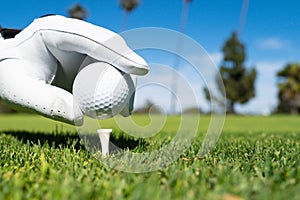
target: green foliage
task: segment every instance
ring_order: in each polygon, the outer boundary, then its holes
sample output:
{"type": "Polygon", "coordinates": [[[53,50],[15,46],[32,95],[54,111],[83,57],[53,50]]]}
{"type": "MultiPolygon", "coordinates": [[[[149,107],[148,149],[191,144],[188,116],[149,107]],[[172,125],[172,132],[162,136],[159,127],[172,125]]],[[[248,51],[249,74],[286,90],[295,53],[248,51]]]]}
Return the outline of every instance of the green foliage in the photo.
{"type": "Polygon", "coordinates": [[[162,113],[162,112],[159,107],[152,102],[153,101],[147,100],[144,106],[135,110],[134,113],[151,113],[155,114],[162,113]]]}
{"type": "Polygon", "coordinates": [[[224,55],[224,60],[225,62],[227,61],[229,63],[224,63],[231,66],[228,66],[232,68],[237,67],[242,67],[246,57],[245,51],[245,47],[244,46],[239,40],[236,33],[234,31],[231,36],[225,43],[222,50],[224,55]]]}
{"type": "Polygon", "coordinates": [[[203,111],[202,113],[198,107],[191,107],[186,109],[183,111],[183,113],[188,114],[198,114],[203,113],[203,111]]]}
{"type": "Polygon", "coordinates": [[[88,12],[81,4],[77,3],[75,4],[67,10],[69,17],[78,19],[83,20],[85,20],[86,19],[88,15],[88,12]]]}
{"type": "Polygon", "coordinates": [[[291,63],[287,65],[286,65],[284,69],[283,69],[276,74],[279,79],[278,87],[279,89],[278,97],[280,101],[277,110],[277,112],[289,112],[293,114],[298,114],[300,110],[300,64],[298,63],[291,63]]]}
{"type": "MultiPolygon", "coordinates": [[[[202,136],[205,132],[205,128],[209,123],[210,116],[201,116],[201,127],[200,133],[190,148],[166,170],[142,174],[129,174],[110,169],[100,162],[80,144],[77,133],[69,127],[65,127],[64,132],[60,129],[51,129],[56,122],[36,116],[30,115],[29,121],[25,115],[11,115],[0,118],[0,199],[186,199],[297,199],[300,194],[300,144],[299,119],[295,117],[280,116],[266,117],[251,117],[233,116],[227,117],[223,135],[214,150],[207,156],[198,159],[197,153],[201,146],[202,136]],[[37,129],[46,131],[34,131],[28,124],[37,129]],[[4,120],[8,117],[13,127],[4,120]]],[[[135,144],[137,149],[146,150],[160,146],[149,139],[147,143],[141,143],[135,144]]],[[[149,121],[146,117],[141,115],[134,118],[140,122],[149,121]]],[[[172,117],[170,123],[177,123],[181,119],[172,117]]],[[[171,125],[168,133],[173,134],[171,125]]],[[[127,145],[134,142],[127,140],[127,145]]],[[[109,127],[112,121],[107,121],[109,127]]],[[[60,123],[56,126],[61,127],[60,123]]]]}
{"type": "Polygon", "coordinates": [[[246,58],[244,45],[239,41],[237,36],[234,32],[226,42],[222,50],[224,55],[224,62],[220,69],[220,73],[225,87],[226,97],[228,100],[228,112],[235,113],[234,106],[235,103],[239,103],[243,104],[248,102],[252,98],[255,96],[255,87],[254,85],[256,77],[256,71],[254,68],[249,71],[246,70],[243,64],[246,58]]]}
{"type": "Polygon", "coordinates": [[[127,12],[130,12],[139,5],[139,1],[137,0],[120,0],[120,4],[123,9],[127,12]]]}
{"type": "MultiPolygon", "coordinates": [[[[219,70],[223,83],[225,87],[225,91],[227,100],[227,113],[235,113],[234,107],[236,103],[244,104],[248,102],[252,98],[255,96],[255,89],[256,71],[253,67],[251,70],[247,70],[244,65],[244,62],[246,58],[245,49],[244,45],[240,42],[235,32],[233,32],[230,38],[226,41],[224,46],[222,50],[224,58],[223,59],[223,63],[219,70]]],[[[209,94],[207,89],[205,89],[206,96],[209,101],[209,94]]],[[[220,80],[216,80],[220,90],[221,86],[220,85],[220,80]]]]}
{"type": "Polygon", "coordinates": [[[0,99],[0,113],[12,113],[16,111],[12,110],[7,104],[6,105],[4,101],[0,99]]]}

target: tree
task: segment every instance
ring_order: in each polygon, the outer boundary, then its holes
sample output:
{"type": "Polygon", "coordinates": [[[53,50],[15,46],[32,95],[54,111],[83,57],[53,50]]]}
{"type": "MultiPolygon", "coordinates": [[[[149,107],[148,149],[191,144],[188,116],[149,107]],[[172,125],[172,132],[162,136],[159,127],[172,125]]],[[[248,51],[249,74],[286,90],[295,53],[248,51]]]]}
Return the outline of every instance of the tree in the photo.
{"type": "Polygon", "coordinates": [[[125,29],[127,25],[128,17],[129,13],[136,8],[139,4],[139,0],[120,0],[119,2],[121,6],[124,11],[124,15],[122,21],[121,30],[125,30],[125,29]]]}
{"type": "Polygon", "coordinates": [[[139,5],[139,1],[137,0],[120,0],[120,4],[125,11],[126,12],[130,13],[128,12],[130,12],[139,5]]]}
{"type": "Polygon", "coordinates": [[[182,112],[185,114],[197,114],[204,113],[199,109],[201,108],[195,107],[191,107],[186,109],[182,112]]]}
{"type": "MultiPolygon", "coordinates": [[[[188,18],[189,10],[189,6],[192,0],[184,0],[182,9],[181,14],[179,26],[179,31],[182,33],[184,33],[186,26],[186,25],[188,18]]],[[[176,55],[174,58],[174,62],[173,66],[174,70],[172,74],[171,84],[172,84],[172,91],[175,95],[177,92],[178,82],[176,74],[177,74],[176,70],[177,71],[180,65],[180,60],[178,56],[176,55]]],[[[176,99],[173,94],[171,94],[170,109],[171,113],[175,114],[177,112],[176,99]]],[[[176,44],[177,51],[180,51],[182,48],[182,37],[178,37],[176,44]]]]}
{"type": "Polygon", "coordinates": [[[286,65],[284,69],[283,69],[276,74],[279,79],[278,87],[279,91],[278,96],[279,100],[279,104],[277,108],[278,113],[279,112],[289,112],[292,114],[299,114],[300,108],[300,64],[298,63],[291,63],[286,65]]]}
{"type": "Polygon", "coordinates": [[[75,4],[71,7],[68,9],[68,15],[72,18],[81,19],[79,20],[84,20],[86,19],[88,15],[88,11],[81,5],[78,3],[75,4]]]}
{"type": "Polygon", "coordinates": [[[160,106],[155,105],[151,100],[147,100],[144,106],[134,111],[134,113],[144,114],[145,113],[150,113],[150,112],[155,114],[159,114],[162,113],[162,112],[159,107],[160,106]]]}
{"type": "MultiPolygon", "coordinates": [[[[235,108],[236,103],[244,104],[248,102],[248,101],[255,96],[255,86],[254,86],[256,78],[256,71],[254,68],[247,70],[244,65],[244,62],[246,58],[245,48],[243,44],[239,40],[236,33],[234,31],[229,39],[225,43],[222,49],[223,55],[223,63],[219,70],[222,80],[224,84],[227,101],[227,113],[232,113],[232,114],[236,113],[235,108]]],[[[207,88],[204,89],[207,99],[209,100],[209,96],[207,88]]],[[[216,80],[219,87],[220,85],[220,80],[216,80]]]]}
{"type": "Polygon", "coordinates": [[[11,108],[1,99],[0,100],[0,113],[10,113],[17,112],[11,108]]]}

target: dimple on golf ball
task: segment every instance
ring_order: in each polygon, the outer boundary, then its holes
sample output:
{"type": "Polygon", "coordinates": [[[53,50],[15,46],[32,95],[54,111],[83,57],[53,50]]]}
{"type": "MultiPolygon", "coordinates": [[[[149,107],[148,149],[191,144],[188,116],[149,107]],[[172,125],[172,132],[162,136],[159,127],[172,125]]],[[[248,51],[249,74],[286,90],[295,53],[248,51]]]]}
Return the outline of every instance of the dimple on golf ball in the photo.
{"type": "Polygon", "coordinates": [[[93,118],[99,119],[103,119],[110,118],[121,112],[124,107],[128,104],[131,94],[130,94],[134,86],[132,79],[129,75],[120,71],[114,67],[106,63],[102,62],[97,62],[89,65],[83,68],[77,75],[74,81],[73,88],[73,92],[74,100],[79,106],[82,112],[86,115],[93,118]]]}

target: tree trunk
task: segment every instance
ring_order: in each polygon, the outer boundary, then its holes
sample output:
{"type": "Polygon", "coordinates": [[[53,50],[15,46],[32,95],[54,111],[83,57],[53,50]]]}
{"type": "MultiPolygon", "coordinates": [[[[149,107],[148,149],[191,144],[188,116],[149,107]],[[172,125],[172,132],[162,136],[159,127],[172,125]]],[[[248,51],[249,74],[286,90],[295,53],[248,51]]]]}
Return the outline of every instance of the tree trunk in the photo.
{"type": "Polygon", "coordinates": [[[292,100],[291,99],[289,103],[290,105],[290,110],[292,115],[298,115],[299,113],[299,109],[300,105],[299,107],[300,103],[299,105],[300,100],[299,102],[300,99],[298,95],[296,94],[294,98],[292,100]]]}
{"type": "Polygon", "coordinates": [[[235,114],[235,111],[234,106],[235,102],[234,101],[230,101],[228,105],[227,112],[229,114],[235,114]]]}
{"type": "Polygon", "coordinates": [[[298,108],[294,106],[292,106],[291,109],[291,114],[294,115],[298,115],[299,113],[298,112],[298,108]]]}

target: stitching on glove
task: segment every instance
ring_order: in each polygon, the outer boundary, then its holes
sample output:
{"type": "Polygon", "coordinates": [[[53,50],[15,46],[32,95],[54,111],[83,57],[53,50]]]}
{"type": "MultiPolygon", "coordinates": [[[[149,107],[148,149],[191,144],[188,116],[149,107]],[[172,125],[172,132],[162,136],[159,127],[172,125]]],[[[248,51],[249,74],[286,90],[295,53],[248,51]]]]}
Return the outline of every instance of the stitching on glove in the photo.
{"type": "MultiPolygon", "coordinates": [[[[32,38],[34,35],[41,31],[52,31],[56,32],[65,33],[78,36],[85,38],[100,45],[116,54],[125,59],[138,65],[140,65],[146,67],[148,66],[146,66],[136,62],[121,54],[117,52],[105,45],[95,40],[93,40],[93,39],[83,35],[71,32],[59,30],[53,29],[40,29],[36,31],[32,33],[32,34],[28,39],[32,38]]],[[[18,46],[24,43],[25,42],[27,41],[25,40],[21,42],[17,45],[15,46],[18,46]]]]}

